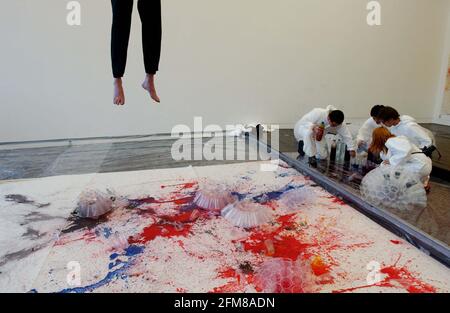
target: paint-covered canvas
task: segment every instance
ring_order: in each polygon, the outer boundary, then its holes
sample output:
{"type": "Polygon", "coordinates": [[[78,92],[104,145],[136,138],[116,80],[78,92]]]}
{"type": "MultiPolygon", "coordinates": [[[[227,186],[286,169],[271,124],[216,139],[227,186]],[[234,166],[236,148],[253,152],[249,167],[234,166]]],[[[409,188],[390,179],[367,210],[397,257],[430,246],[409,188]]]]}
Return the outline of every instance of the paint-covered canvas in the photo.
{"type": "Polygon", "coordinates": [[[67,214],[67,223],[54,223],[46,229],[30,223],[25,214],[11,222],[10,228],[15,233],[2,242],[2,247],[8,247],[0,256],[7,275],[0,275],[0,286],[3,292],[9,289],[38,292],[305,292],[449,292],[450,272],[446,267],[380,226],[293,169],[282,163],[275,172],[261,172],[260,162],[189,168],[101,174],[49,178],[0,185],[1,211],[33,211],[48,210],[50,217],[67,214]],[[85,189],[112,190],[126,202],[105,216],[95,220],[82,219],[70,213],[76,206],[77,196],[85,189]],[[216,185],[224,186],[231,197],[228,204],[236,214],[265,211],[264,219],[258,220],[261,225],[248,228],[236,227],[236,218],[222,215],[220,210],[201,208],[195,198],[205,187],[216,185]],[[22,267],[22,271],[33,273],[27,281],[24,274],[20,285],[11,285],[12,279],[20,271],[16,265],[32,263],[37,267],[22,267]],[[43,238],[43,247],[27,254],[33,243],[41,244],[40,239],[31,239],[27,233],[40,232],[34,237],[43,238]]]}

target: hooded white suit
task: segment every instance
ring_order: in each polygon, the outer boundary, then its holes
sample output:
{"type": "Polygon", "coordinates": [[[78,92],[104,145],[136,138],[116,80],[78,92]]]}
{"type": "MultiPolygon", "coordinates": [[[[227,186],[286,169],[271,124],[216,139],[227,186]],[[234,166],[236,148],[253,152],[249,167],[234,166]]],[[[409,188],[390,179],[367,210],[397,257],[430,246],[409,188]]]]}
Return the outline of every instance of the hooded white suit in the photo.
{"type": "Polygon", "coordinates": [[[432,134],[430,131],[419,125],[413,117],[404,115],[400,117],[400,123],[397,125],[389,128],[390,132],[396,136],[404,136],[408,138],[412,144],[416,146],[421,149],[425,147],[428,147],[434,144],[434,139],[432,134]]]}
{"type": "Polygon", "coordinates": [[[373,117],[370,117],[362,126],[359,130],[358,133],[357,138],[357,142],[362,142],[364,143],[368,146],[370,146],[372,139],[373,132],[376,128],[383,127],[383,125],[381,124],[377,124],[373,117]]]}
{"type": "Polygon", "coordinates": [[[401,166],[413,173],[418,175],[421,180],[425,185],[428,181],[432,170],[432,160],[424,154],[422,152],[418,147],[409,141],[407,137],[400,136],[388,139],[385,145],[388,149],[388,152],[380,155],[383,160],[389,160],[390,166],[401,166]]]}
{"type": "Polygon", "coordinates": [[[346,144],[349,151],[355,150],[355,144],[351,134],[344,122],[344,123],[337,127],[331,127],[327,117],[331,111],[336,110],[333,106],[329,106],[325,109],[319,108],[314,109],[301,118],[296,124],[294,128],[294,135],[297,141],[304,140],[304,145],[303,149],[306,155],[310,157],[316,156],[321,159],[328,157],[328,151],[325,136],[323,138],[320,142],[316,141],[313,130],[315,126],[320,126],[323,122],[325,126],[325,134],[333,130],[342,137],[345,144],[346,144]]]}

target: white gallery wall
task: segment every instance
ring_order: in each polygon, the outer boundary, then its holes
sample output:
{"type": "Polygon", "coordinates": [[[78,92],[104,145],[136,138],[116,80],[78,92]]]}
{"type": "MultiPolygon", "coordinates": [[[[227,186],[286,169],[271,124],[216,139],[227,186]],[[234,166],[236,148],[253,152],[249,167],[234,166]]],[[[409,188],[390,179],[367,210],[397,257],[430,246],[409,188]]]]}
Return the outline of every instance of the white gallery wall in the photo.
{"type": "Polygon", "coordinates": [[[426,122],[435,117],[436,103],[441,95],[449,4],[450,0],[381,0],[382,26],[371,27],[366,24],[367,0],[163,0],[163,51],[157,85],[162,104],[154,104],[140,86],[144,74],[142,58],[139,17],[135,9],[125,82],[127,104],[123,108],[112,105],[112,81],[110,65],[110,40],[111,6],[109,0],[81,0],[82,26],[69,26],[66,22],[66,0],[16,0],[2,2],[0,13],[0,36],[3,41],[0,47],[0,107],[0,142],[68,138],[168,133],[175,124],[193,125],[194,116],[202,116],[205,124],[223,125],[257,121],[288,126],[313,107],[333,104],[345,110],[349,119],[367,117],[369,107],[376,103],[391,105],[426,122]]]}

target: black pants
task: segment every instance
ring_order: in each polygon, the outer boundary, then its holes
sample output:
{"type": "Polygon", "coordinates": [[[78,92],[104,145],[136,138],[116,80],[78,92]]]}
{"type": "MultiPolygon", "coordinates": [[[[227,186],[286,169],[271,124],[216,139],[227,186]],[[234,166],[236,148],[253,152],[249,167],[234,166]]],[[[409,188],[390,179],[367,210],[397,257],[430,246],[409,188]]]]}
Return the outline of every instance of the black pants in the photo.
{"type": "MultiPolygon", "coordinates": [[[[147,74],[154,74],[158,71],[161,49],[162,26],[161,11],[161,0],[138,0],[138,10],[140,15],[142,26],[142,39],[144,58],[145,70],[147,74]]],[[[127,53],[131,27],[133,4],[133,0],[111,0],[113,15],[111,42],[111,53],[113,74],[115,78],[123,77],[125,70],[127,57],[127,53]]]]}

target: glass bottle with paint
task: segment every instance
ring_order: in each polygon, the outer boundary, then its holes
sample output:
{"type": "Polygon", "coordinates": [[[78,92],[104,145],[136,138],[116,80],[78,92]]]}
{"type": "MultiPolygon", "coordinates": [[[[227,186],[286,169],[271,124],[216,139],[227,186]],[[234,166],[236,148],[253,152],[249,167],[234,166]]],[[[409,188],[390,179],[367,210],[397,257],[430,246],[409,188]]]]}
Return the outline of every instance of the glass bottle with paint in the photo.
{"type": "Polygon", "coordinates": [[[316,134],[316,141],[322,141],[325,131],[325,124],[323,121],[317,129],[316,134]]]}

